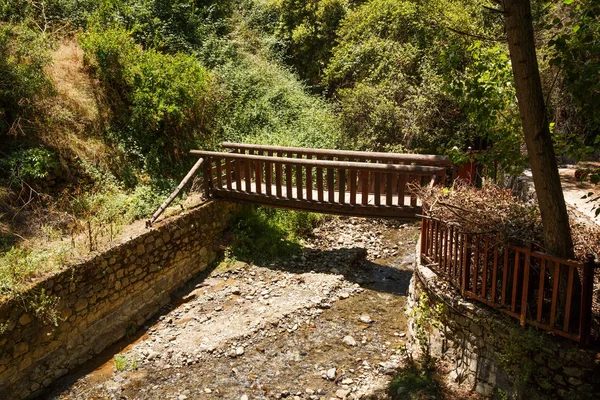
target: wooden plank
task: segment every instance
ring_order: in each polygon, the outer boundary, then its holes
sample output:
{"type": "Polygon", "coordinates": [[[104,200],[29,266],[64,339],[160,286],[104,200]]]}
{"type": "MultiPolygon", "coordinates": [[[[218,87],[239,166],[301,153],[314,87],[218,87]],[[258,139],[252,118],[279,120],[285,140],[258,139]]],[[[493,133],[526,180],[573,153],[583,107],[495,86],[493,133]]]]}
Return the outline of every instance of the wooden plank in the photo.
{"type": "Polygon", "coordinates": [[[260,161],[256,161],[254,167],[255,165],[255,179],[256,183],[255,188],[256,186],[256,192],[261,195],[262,185],[262,162],[260,161]]]}
{"type": "Polygon", "coordinates": [[[549,324],[552,330],[555,326],[556,311],[558,303],[558,292],[560,276],[560,262],[554,262],[553,286],[551,305],[550,321],[549,324]]]}
{"type": "Polygon", "coordinates": [[[496,244],[493,248],[493,260],[492,281],[492,285],[491,302],[496,303],[497,282],[498,260],[498,245],[496,244]]]}
{"type": "Polygon", "coordinates": [[[455,240],[457,244],[457,249],[455,257],[455,266],[454,281],[458,283],[460,282],[460,278],[462,274],[461,265],[462,267],[462,248],[463,244],[461,238],[461,236],[457,229],[455,233],[455,240]]]}
{"type": "Polygon", "coordinates": [[[307,211],[341,215],[369,217],[415,218],[415,212],[421,211],[408,207],[401,208],[397,207],[376,207],[372,205],[364,206],[359,204],[355,205],[324,202],[300,200],[294,199],[270,197],[265,194],[248,193],[244,192],[230,191],[223,189],[219,189],[212,192],[215,197],[226,199],[230,201],[237,200],[244,202],[249,202],[287,209],[307,211]]]}
{"type": "Polygon", "coordinates": [[[211,191],[212,181],[211,176],[212,172],[212,168],[211,166],[212,162],[211,158],[206,158],[205,162],[203,163],[202,163],[204,175],[204,186],[205,198],[208,199],[211,197],[211,191]]]}
{"type": "Polygon", "coordinates": [[[238,159],[235,159],[234,163],[235,169],[235,174],[236,190],[240,191],[242,190],[241,183],[241,177],[243,169],[242,166],[242,160],[238,159]]]}
{"type": "Polygon", "coordinates": [[[479,269],[480,257],[480,237],[476,235],[474,240],[473,240],[475,248],[474,253],[473,273],[472,288],[473,293],[477,294],[478,286],[479,269]]]}
{"type": "Polygon", "coordinates": [[[502,286],[501,301],[501,305],[505,305],[506,303],[506,294],[508,283],[508,276],[509,264],[508,266],[509,258],[509,250],[508,248],[505,244],[503,247],[504,254],[503,261],[503,271],[502,286]]]}
{"type": "Polygon", "coordinates": [[[312,167],[307,165],[306,170],[306,184],[307,200],[312,201],[313,199],[313,184],[312,167]]]}
{"type": "MultiPolygon", "coordinates": [[[[417,198],[415,193],[414,190],[410,190],[410,202],[411,206],[416,206],[417,204],[417,198]]],[[[416,175],[412,174],[411,177],[410,182],[414,183],[418,183],[420,187],[421,186],[420,183],[422,176],[420,175],[416,175]]]]}
{"type": "Polygon", "coordinates": [[[369,172],[364,170],[360,172],[361,180],[361,201],[363,205],[367,205],[368,203],[368,180],[369,172]]]}
{"type": "Polygon", "coordinates": [[[354,205],[355,203],[356,205],[357,185],[357,171],[355,170],[350,170],[349,172],[350,182],[349,186],[350,194],[350,204],[354,205]]]}
{"type": "Polygon", "coordinates": [[[525,326],[527,314],[528,298],[529,290],[530,260],[531,256],[530,251],[525,253],[525,259],[523,277],[522,294],[520,316],[520,322],[521,326],[525,326]]]}
{"type": "Polygon", "coordinates": [[[520,267],[520,254],[517,250],[515,253],[515,262],[513,272],[513,282],[512,291],[511,306],[511,310],[512,312],[516,312],[517,289],[518,289],[518,278],[520,267]]]}
{"type": "Polygon", "coordinates": [[[252,170],[251,165],[252,161],[250,160],[244,160],[245,181],[245,191],[249,193],[252,192],[252,170]]]}
{"type": "MultiPolygon", "coordinates": [[[[297,198],[299,199],[303,199],[303,178],[302,169],[303,167],[299,165],[295,165],[296,173],[296,188],[297,198]]],[[[302,158],[302,154],[297,154],[297,156],[300,160],[302,158]]]]}
{"type": "Polygon", "coordinates": [[[375,205],[377,206],[381,205],[381,173],[379,172],[374,172],[374,195],[375,205]]]}
{"type": "Polygon", "coordinates": [[[427,242],[428,231],[429,221],[431,221],[427,218],[421,218],[421,230],[420,235],[421,239],[420,246],[420,251],[419,255],[422,266],[423,264],[423,257],[427,255],[427,250],[426,250],[428,245],[427,242]]]}
{"type": "MultiPolygon", "coordinates": [[[[276,194],[277,198],[282,198],[283,196],[282,192],[283,186],[283,177],[282,164],[278,163],[276,164],[275,165],[275,172],[276,182],[275,180],[276,188],[276,194]]],[[[276,156],[281,157],[282,156],[282,152],[278,152],[276,156]]]]}
{"type": "Polygon", "coordinates": [[[391,161],[397,161],[407,164],[430,165],[451,166],[452,164],[448,157],[436,155],[407,154],[391,153],[354,151],[327,149],[318,149],[295,147],[291,147],[260,145],[246,144],[223,142],[222,145],[224,148],[235,149],[248,149],[268,151],[269,150],[276,151],[281,150],[293,152],[300,152],[311,156],[326,155],[334,156],[339,158],[360,159],[365,159],[382,162],[391,161]]]}
{"type": "MultiPolygon", "coordinates": [[[[324,193],[323,174],[323,170],[321,167],[317,167],[316,170],[317,187],[318,195],[318,201],[323,203],[324,199],[324,193]]],[[[317,160],[322,160],[323,156],[321,155],[317,155],[317,160]]]]}
{"type": "MultiPolygon", "coordinates": [[[[272,196],[272,183],[273,165],[269,162],[265,162],[265,176],[266,194],[270,196],[271,194],[272,196]]],[[[271,157],[273,157],[273,151],[269,151],[268,154],[271,157]]]]}
{"type": "Polygon", "coordinates": [[[392,173],[386,173],[385,175],[386,185],[385,183],[386,191],[386,205],[388,206],[392,206],[393,192],[392,186],[392,182],[394,174],[392,173]]]}
{"type": "Polygon", "coordinates": [[[226,182],[226,186],[228,190],[232,190],[232,175],[235,171],[232,171],[232,161],[228,159],[225,159],[225,166],[226,182]]]}
{"type": "MultiPolygon", "coordinates": [[[[293,193],[292,189],[293,187],[293,183],[292,164],[293,160],[290,160],[285,163],[285,174],[286,194],[288,199],[292,199],[293,197],[293,193]]],[[[292,158],[293,154],[289,151],[286,155],[288,159],[292,158]]]]}
{"type": "MultiPolygon", "coordinates": [[[[305,159],[293,159],[293,164],[305,166],[309,165],[315,167],[319,166],[325,168],[335,168],[353,169],[372,172],[376,171],[383,172],[390,172],[390,171],[407,174],[424,175],[431,175],[441,171],[444,167],[439,167],[416,165],[403,165],[375,163],[340,161],[305,159]]],[[[261,156],[255,155],[228,153],[196,150],[191,150],[190,154],[203,157],[217,157],[235,159],[239,159],[264,162],[269,161],[275,163],[287,164],[290,158],[261,156]]]]}
{"type": "Polygon", "coordinates": [[[404,199],[406,187],[406,175],[400,174],[398,174],[398,182],[397,186],[398,192],[398,200],[397,198],[398,203],[396,203],[400,206],[404,206],[405,199],[404,201],[404,199]]]}
{"type": "Polygon", "coordinates": [[[570,320],[571,308],[573,293],[574,271],[574,266],[568,266],[569,270],[568,277],[567,290],[567,294],[564,315],[563,330],[566,332],[570,332],[570,320]]]}
{"type": "Polygon", "coordinates": [[[470,275],[470,257],[469,250],[470,240],[470,236],[466,234],[463,234],[464,251],[463,258],[461,290],[463,297],[469,289],[470,275]]]}
{"type": "Polygon", "coordinates": [[[488,269],[489,247],[489,238],[486,237],[484,246],[486,247],[484,249],[483,264],[482,281],[481,294],[483,298],[487,298],[487,291],[488,273],[488,269]]]}
{"type": "Polygon", "coordinates": [[[346,170],[344,169],[339,169],[338,172],[339,197],[339,203],[343,204],[345,203],[345,199],[346,177],[346,170]]]}
{"type": "Polygon", "coordinates": [[[216,185],[218,188],[222,188],[222,162],[223,160],[219,158],[217,158],[216,160],[215,158],[216,168],[216,185]]]}
{"type": "Polygon", "coordinates": [[[443,259],[444,269],[445,273],[449,274],[449,262],[448,257],[449,245],[450,247],[450,252],[451,250],[451,242],[450,227],[448,227],[445,223],[444,228],[444,250],[443,259]]]}
{"type": "Polygon", "coordinates": [[[326,169],[327,175],[327,184],[328,196],[328,200],[331,204],[335,202],[335,185],[334,178],[335,170],[331,168],[326,169]]]}
{"type": "Polygon", "coordinates": [[[541,324],[542,318],[544,298],[545,282],[546,268],[547,260],[541,258],[540,278],[538,288],[538,293],[537,314],[536,321],[541,324]]]}

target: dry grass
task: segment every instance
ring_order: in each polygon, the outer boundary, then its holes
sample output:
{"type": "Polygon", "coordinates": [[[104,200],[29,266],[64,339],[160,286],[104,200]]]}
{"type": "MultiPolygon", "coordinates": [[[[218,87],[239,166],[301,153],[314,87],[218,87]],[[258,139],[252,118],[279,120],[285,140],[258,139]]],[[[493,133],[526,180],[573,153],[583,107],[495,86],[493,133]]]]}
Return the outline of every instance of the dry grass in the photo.
{"type": "MultiPolygon", "coordinates": [[[[543,234],[539,209],[537,204],[522,202],[514,198],[510,190],[501,188],[494,185],[487,185],[480,189],[464,184],[457,184],[451,189],[439,187],[427,188],[415,188],[426,207],[427,214],[431,216],[459,226],[466,232],[481,233],[494,237],[499,241],[504,241],[524,246],[532,245],[539,249],[544,250],[543,234]]],[[[579,217],[570,212],[571,227],[576,259],[585,260],[586,254],[593,254],[600,257],[600,227],[581,223],[579,217]]]]}

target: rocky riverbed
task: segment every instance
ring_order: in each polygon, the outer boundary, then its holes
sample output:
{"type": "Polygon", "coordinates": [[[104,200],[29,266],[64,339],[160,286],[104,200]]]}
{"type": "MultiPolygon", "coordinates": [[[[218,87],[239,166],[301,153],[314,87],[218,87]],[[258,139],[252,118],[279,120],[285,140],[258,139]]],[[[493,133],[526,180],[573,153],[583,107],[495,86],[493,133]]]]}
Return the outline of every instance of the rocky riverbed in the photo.
{"type": "Polygon", "coordinates": [[[389,380],[403,361],[406,340],[405,295],[411,278],[419,227],[416,222],[346,218],[334,218],[324,222],[305,243],[302,256],[286,261],[275,261],[262,265],[253,265],[238,261],[224,261],[206,276],[187,286],[158,317],[130,339],[127,345],[104,356],[107,362],[85,367],[80,374],[63,380],[44,398],[61,399],[282,399],[353,399],[384,398],[389,380]]]}

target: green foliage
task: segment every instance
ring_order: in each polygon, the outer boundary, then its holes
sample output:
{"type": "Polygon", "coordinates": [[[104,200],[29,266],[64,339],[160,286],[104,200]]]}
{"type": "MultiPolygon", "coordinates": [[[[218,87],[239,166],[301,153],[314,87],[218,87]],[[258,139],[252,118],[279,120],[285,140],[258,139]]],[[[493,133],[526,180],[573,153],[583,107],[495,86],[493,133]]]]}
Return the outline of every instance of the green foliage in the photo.
{"type": "MultiPolygon", "coordinates": [[[[510,376],[514,379],[518,391],[522,390],[534,378],[539,381],[534,359],[535,355],[539,352],[543,345],[544,341],[544,334],[534,328],[530,327],[523,329],[507,318],[504,318],[502,325],[506,333],[495,335],[491,338],[495,347],[499,349],[495,354],[499,366],[510,376]]],[[[545,375],[540,377],[542,380],[546,379],[545,375]]]]}
{"type": "Polygon", "coordinates": [[[449,92],[459,100],[466,117],[466,121],[461,126],[456,138],[448,142],[444,150],[466,143],[472,143],[475,148],[485,148],[489,146],[490,150],[478,156],[478,161],[484,165],[492,165],[494,161],[498,161],[505,172],[511,175],[517,175],[521,173],[525,164],[524,156],[521,151],[523,144],[518,106],[516,102],[516,93],[514,88],[512,71],[507,49],[505,45],[486,46],[480,41],[475,41],[466,49],[472,62],[465,68],[463,73],[455,74],[455,78],[448,87],[449,92]]]}
{"type": "Polygon", "coordinates": [[[417,305],[409,312],[409,317],[413,319],[415,335],[421,350],[422,355],[421,366],[424,370],[432,370],[435,364],[435,359],[431,356],[430,349],[430,342],[429,338],[430,334],[433,329],[443,329],[442,320],[446,312],[445,304],[439,303],[434,306],[431,305],[430,300],[426,293],[422,292],[417,305]]]}
{"type": "Polygon", "coordinates": [[[138,46],[125,30],[119,28],[103,30],[99,28],[88,32],[80,38],[90,65],[111,93],[112,109],[114,121],[107,135],[118,143],[121,148],[149,172],[161,176],[169,172],[181,171],[184,156],[202,135],[201,131],[206,92],[208,91],[210,78],[208,71],[192,57],[181,53],[167,55],[151,49],[145,50],[138,46]]]}
{"type": "Polygon", "coordinates": [[[0,171],[5,171],[10,179],[16,179],[31,182],[31,181],[45,178],[54,170],[58,169],[58,162],[55,154],[47,149],[43,148],[33,148],[29,149],[19,150],[13,152],[6,158],[0,160],[0,171]]]}
{"type": "Polygon", "coordinates": [[[324,99],[308,95],[303,85],[297,81],[291,73],[276,63],[256,56],[246,55],[217,69],[215,73],[219,81],[218,93],[220,100],[216,108],[213,131],[216,137],[223,140],[265,144],[330,148],[334,148],[340,136],[339,127],[331,106],[324,99]]]}
{"type": "Polygon", "coordinates": [[[439,379],[434,370],[428,369],[424,370],[413,362],[409,361],[408,365],[401,368],[389,384],[388,391],[389,396],[394,400],[433,398],[437,398],[442,392],[439,382],[439,379]]]}
{"type": "Polygon", "coordinates": [[[233,242],[227,256],[240,260],[258,262],[288,257],[301,254],[300,239],[310,233],[319,222],[321,217],[311,213],[291,211],[260,207],[255,209],[249,208],[239,215],[232,231],[233,242]]]}
{"type": "Polygon", "coordinates": [[[128,356],[123,354],[119,354],[114,357],[114,364],[115,370],[120,372],[136,370],[138,368],[138,364],[137,359],[128,356]]]}
{"type": "Polygon", "coordinates": [[[588,0],[566,0],[557,6],[558,12],[552,21],[550,29],[555,32],[548,44],[550,51],[550,65],[557,67],[563,74],[563,83],[577,110],[577,116],[586,122],[581,126],[583,132],[576,132],[577,136],[582,136],[589,146],[600,134],[600,83],[597,77],[600,70],[600,24],[597,20],[600,16],[600,5],[596,2],[588,0]]]}
{"type": "Polygon", "coordinates": [[[47,38],[31,29],[24,24],[14,25],[0,22],[0,151],[10,143],[6,135],[23,135],[31,124],[31,119],[35,118],[36,100],[52,90],[52,86],[43,73],[43,68],[48,64],[49,60],[47,49],[47,38]]]}

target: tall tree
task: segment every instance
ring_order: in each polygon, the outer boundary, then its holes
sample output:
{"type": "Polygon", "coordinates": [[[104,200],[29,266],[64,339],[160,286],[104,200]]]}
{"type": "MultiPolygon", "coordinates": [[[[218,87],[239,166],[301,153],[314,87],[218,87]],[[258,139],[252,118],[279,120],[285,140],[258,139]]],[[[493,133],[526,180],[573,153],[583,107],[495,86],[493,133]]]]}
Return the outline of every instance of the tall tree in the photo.
{"type": "Polygon", "coordinates": [[[545,107],[536,54],[530,0],[496,0],[503,8],[507,37],[523,131],[542,219],[545,245],[548,251],[560,257],[573,257],[573,245],[566,206],[558,172],[558,168],[545,107]]]}

